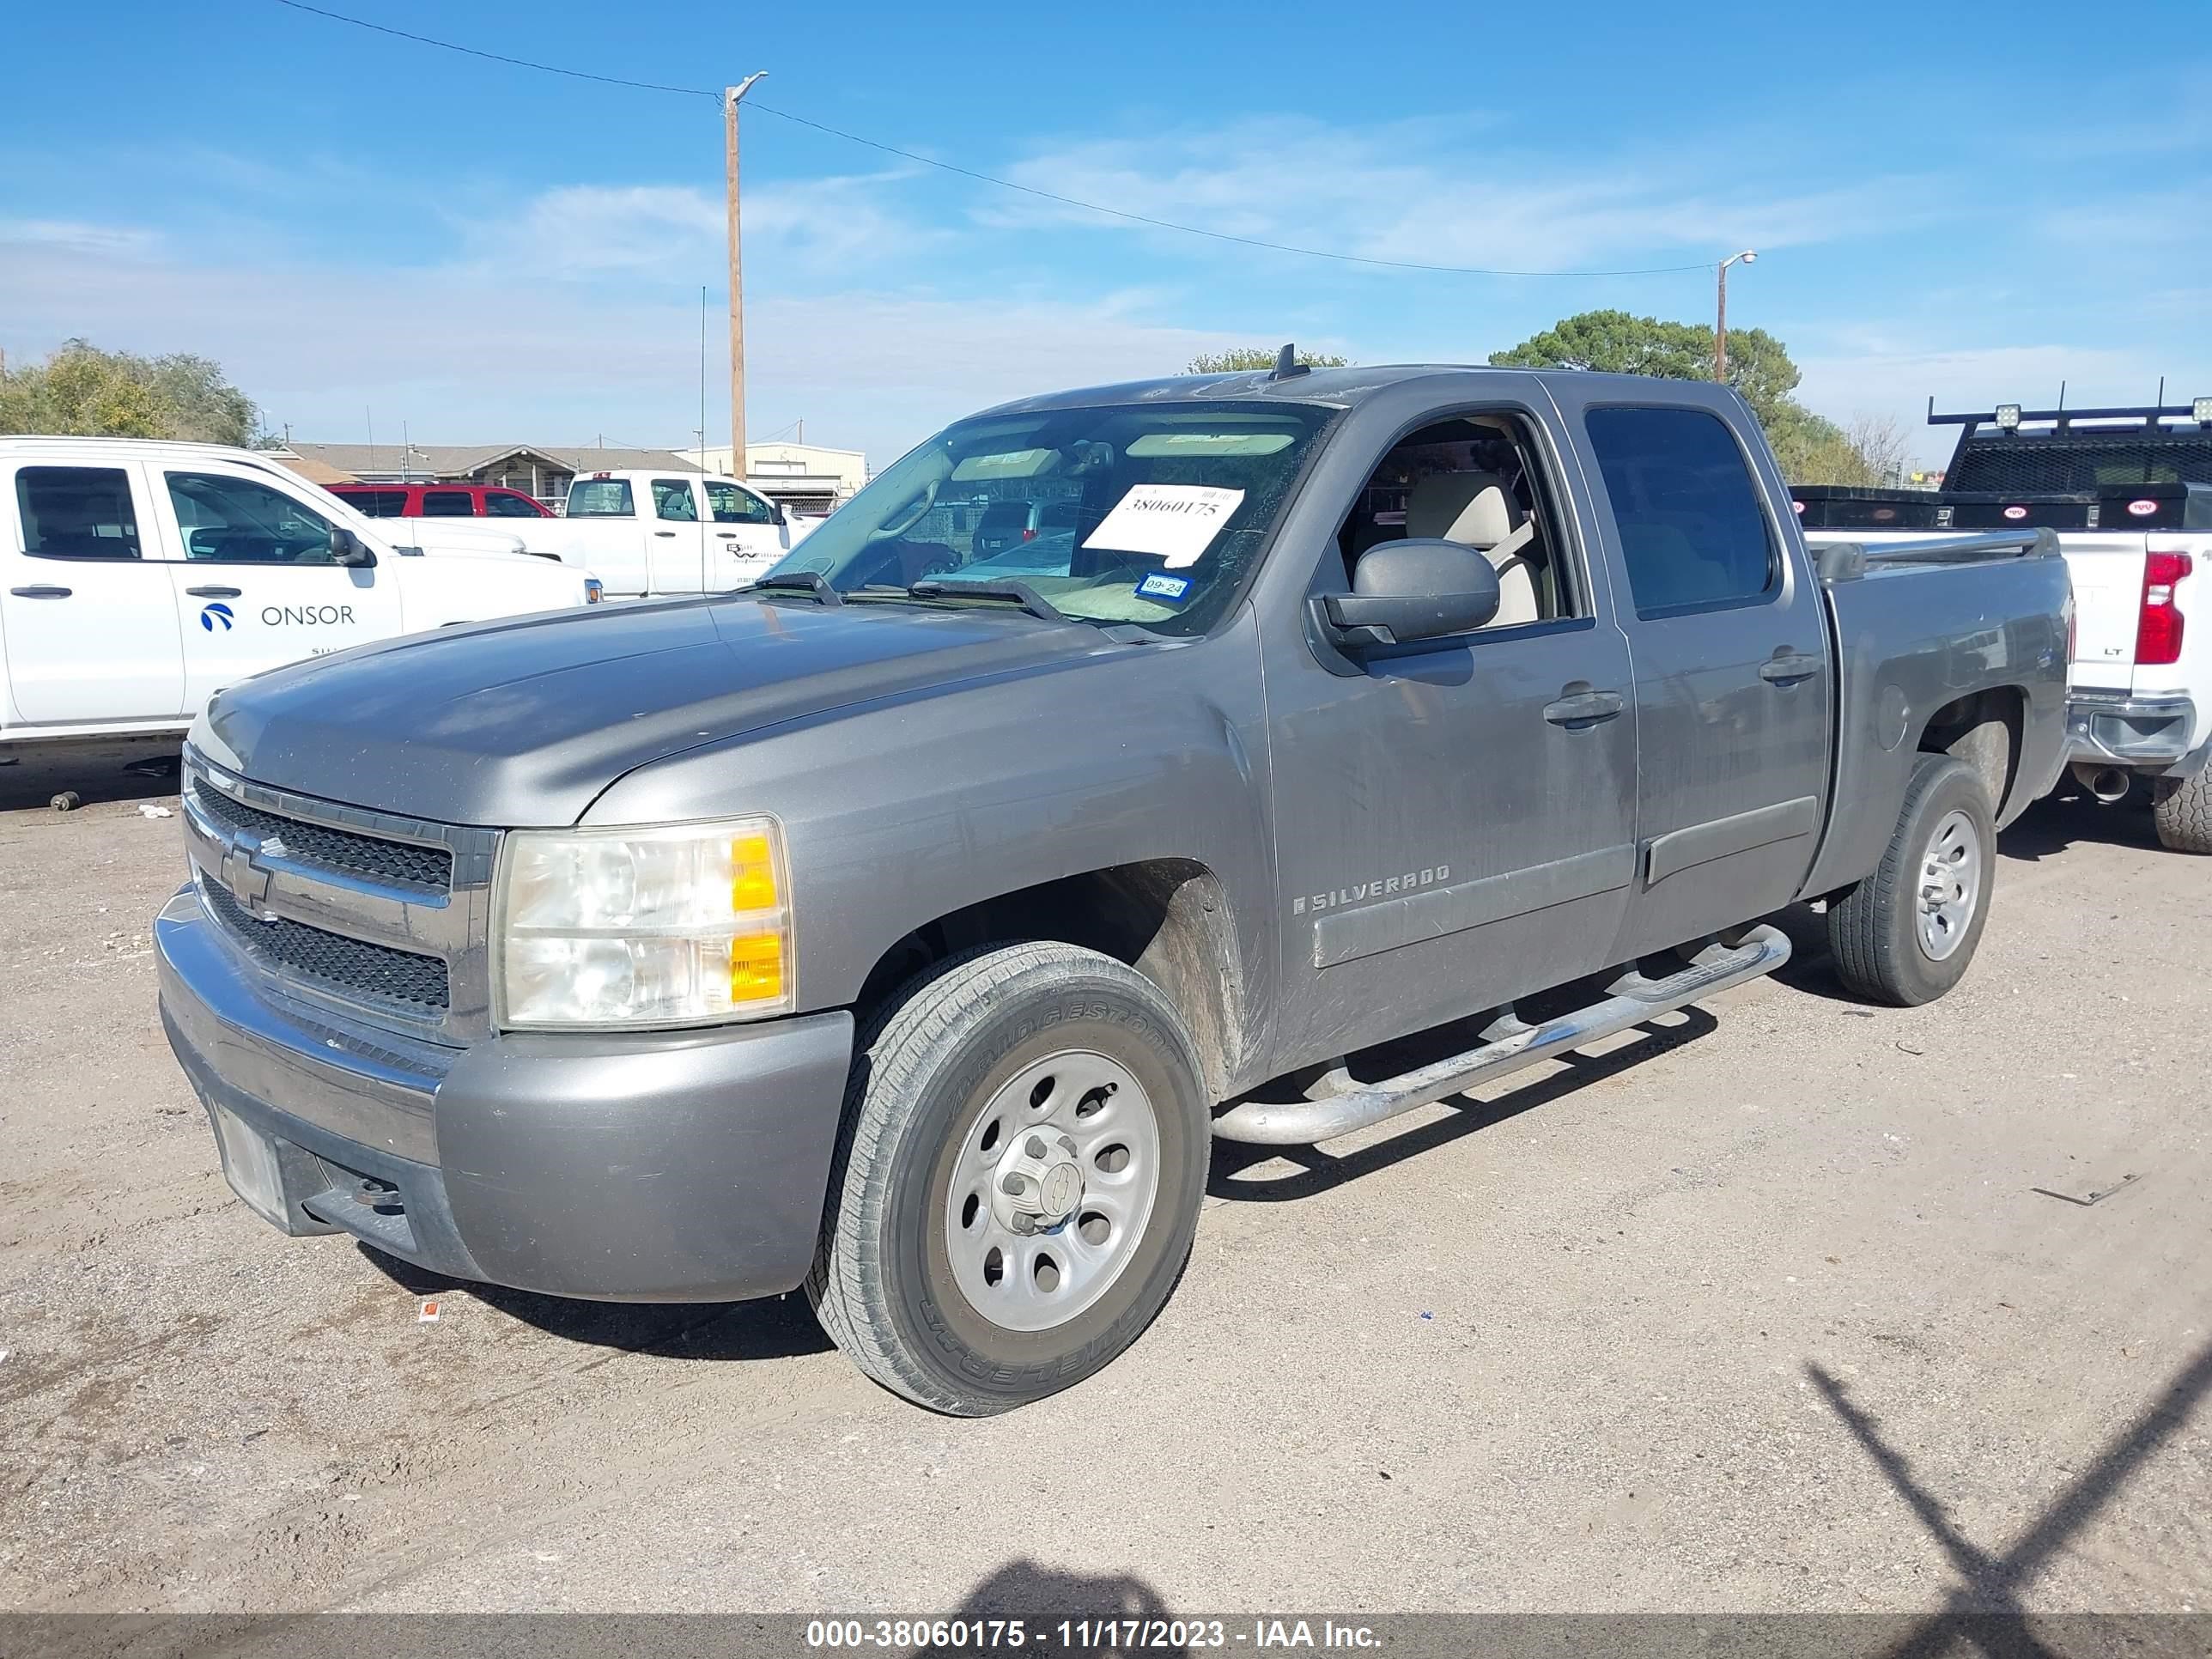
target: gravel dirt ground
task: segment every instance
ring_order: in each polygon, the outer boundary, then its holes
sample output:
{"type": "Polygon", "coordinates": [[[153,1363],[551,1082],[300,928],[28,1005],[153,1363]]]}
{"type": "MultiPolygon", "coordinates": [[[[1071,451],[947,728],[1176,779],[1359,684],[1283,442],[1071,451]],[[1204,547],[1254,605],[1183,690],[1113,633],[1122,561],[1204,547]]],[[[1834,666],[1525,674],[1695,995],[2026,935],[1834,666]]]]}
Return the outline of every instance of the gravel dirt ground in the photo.
{"type": "Polygon", "coordinates": [[[2212,1609],[2212,863],[2160,852],[2142,811],[2047,801],[2006,836],[1992,924],[1960,991],[1920,1011],[1866,1011],[1841,999],[1807,920],[1790,969],[1622,1043],[1293,1162],[1220,1155],[1192,1270],[1158,1326],[1103,1376],[1038,1407],[984,1423],[935,1419],[873,1389],[829,1348],[803,1302],[623,1309],[441,1284],[341,1239],[284,1240],[237,1203],[155,1022],[149,920],[182,870],[177,821],[141,815],[174,786],[119,775],[112,759],[73,762],[86,806],[56,815],[46,769],[0,772],[0,1607],[24,1609],[637,1609],[944,1612],[1046,1590],[1093,1607],[1114,1597],[1175,1609],[1919,1611],[1959,1593],[1988,1608],[2166,1612],[2212,1609]]]}

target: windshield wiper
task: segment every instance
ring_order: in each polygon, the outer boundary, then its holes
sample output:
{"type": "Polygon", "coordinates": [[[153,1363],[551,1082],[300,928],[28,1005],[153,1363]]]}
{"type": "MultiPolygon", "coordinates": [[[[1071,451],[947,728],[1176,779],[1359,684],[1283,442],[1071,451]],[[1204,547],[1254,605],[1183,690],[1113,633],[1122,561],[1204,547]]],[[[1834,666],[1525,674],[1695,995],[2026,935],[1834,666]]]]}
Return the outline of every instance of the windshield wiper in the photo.
{"type": "Polygon", "coordinates": [[[842,605],[846,599],[818,570],[802,570],[783,573],[772,573],[756,580],[747,591],[787,592],[806,594],[826,605],[842,605]]]}
{"type": "Polygon", "coordinates": [[[927,579],[910,585],[905,592],[916,598],[969,597],[1013,602],[1030,615],[1046,621],[1064,622],[1073,620],[1024,580],[972,582],[927,579]]]}

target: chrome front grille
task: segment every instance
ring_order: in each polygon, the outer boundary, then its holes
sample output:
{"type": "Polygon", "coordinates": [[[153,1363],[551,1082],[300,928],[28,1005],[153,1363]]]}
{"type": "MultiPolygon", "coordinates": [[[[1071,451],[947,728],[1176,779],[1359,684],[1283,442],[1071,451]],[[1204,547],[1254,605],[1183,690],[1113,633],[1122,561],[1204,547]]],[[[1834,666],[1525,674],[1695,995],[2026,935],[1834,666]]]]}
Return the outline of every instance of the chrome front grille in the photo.
{"type": "Polygon", "coordinates": [[[222,888],[204,882],[201,895],[210,914],[258,959],[307,977],[337,994],[401,1004],[410,1013],[442,1018],[450,1005],[447,964],[441,960],[349,938],[282,918],[256,919],[222,888]]]}
{"type": "Polygon", "coordinates": [[[462,1045],[489,1034],[486,938],[498,830],[436,823],[290,793],[234,775],[188,749],[182,794],[188,852],[203,905],[215,927],[263,977],[270,993],[433,1042],[462,1045]]]}
{"type": "Polygon", "coordinates": [[[264,842],[280,841],[301,863],[439,893],[450,890],[453,860],[448,849],[384,840],[328,828],[258,809],[210,787],[198,793],[198,802],[208,815],[234,830],[245,830],[264,842]]]}

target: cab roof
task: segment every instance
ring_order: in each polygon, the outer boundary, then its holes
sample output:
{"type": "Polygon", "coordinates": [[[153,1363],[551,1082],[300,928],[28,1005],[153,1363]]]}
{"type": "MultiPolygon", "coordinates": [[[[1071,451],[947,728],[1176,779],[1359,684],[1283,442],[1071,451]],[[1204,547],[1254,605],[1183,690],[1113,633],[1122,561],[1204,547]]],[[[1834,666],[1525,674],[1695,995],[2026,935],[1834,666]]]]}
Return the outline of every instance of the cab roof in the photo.
{"type": "Polygon", "coordinates": [[[1648,396],[1653,386],[1667,386],[1678,393],[1685,387],[1708,384],[1573,369],[1535,370],[1464,364],[1431,363],[1316,368],[1279,379],[1268,370],[1156,378],[1045,393],[1005,403],[978,413],[994,416],[1101,405],[1173,404],[1181,401],[1282,403],[1349,409],[1406,382],[1434,378],[1498,377],[1544,382],[1569,378],[1584,395],[1648,396]]]}

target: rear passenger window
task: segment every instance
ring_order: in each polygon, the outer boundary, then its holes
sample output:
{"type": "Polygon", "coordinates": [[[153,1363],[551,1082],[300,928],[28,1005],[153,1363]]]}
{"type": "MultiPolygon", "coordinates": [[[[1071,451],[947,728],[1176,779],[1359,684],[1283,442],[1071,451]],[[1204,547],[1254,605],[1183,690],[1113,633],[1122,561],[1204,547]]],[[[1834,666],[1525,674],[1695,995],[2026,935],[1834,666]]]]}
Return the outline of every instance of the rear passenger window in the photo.
{"type": "Polygon", "coordinates": [[[474,502],[471,494],[465,490],[428,490],[422,496],[422,516],[475,516],[474,502]]]}
{"type": "Polygon", "coordinates": [[[537,518],[545,516],[533,500],[518,493],[506,492],[490,492],[484,497],[488,516],[537,518]]]}
{"type": "Polygon", "coordinates": [[[1754,603],[1777,591],[1778,563],[1771,528],[1741,450],[1727,426],[1711,413],[1689,409],[1619,407],[1589,409],[1584,422],[1617,526],[1634,603],[1639,617],[1650,617],[1754,603]]]}
{"type": "Polygon", "coordinates": [[[137,560],[142,557],[128,475],[120,469],[58,466],[24,466],[16,474],[16,492],[26,552],[34,557],[82,560],[137,560]]]}
{"type": "Polygon", "coordinates": [[[634,516],[631,487],[626,480],[602,478],[578,479],[571,485],[567,500],[567,516],[573,518],[599,517],[629,518],[634,516]]]}

